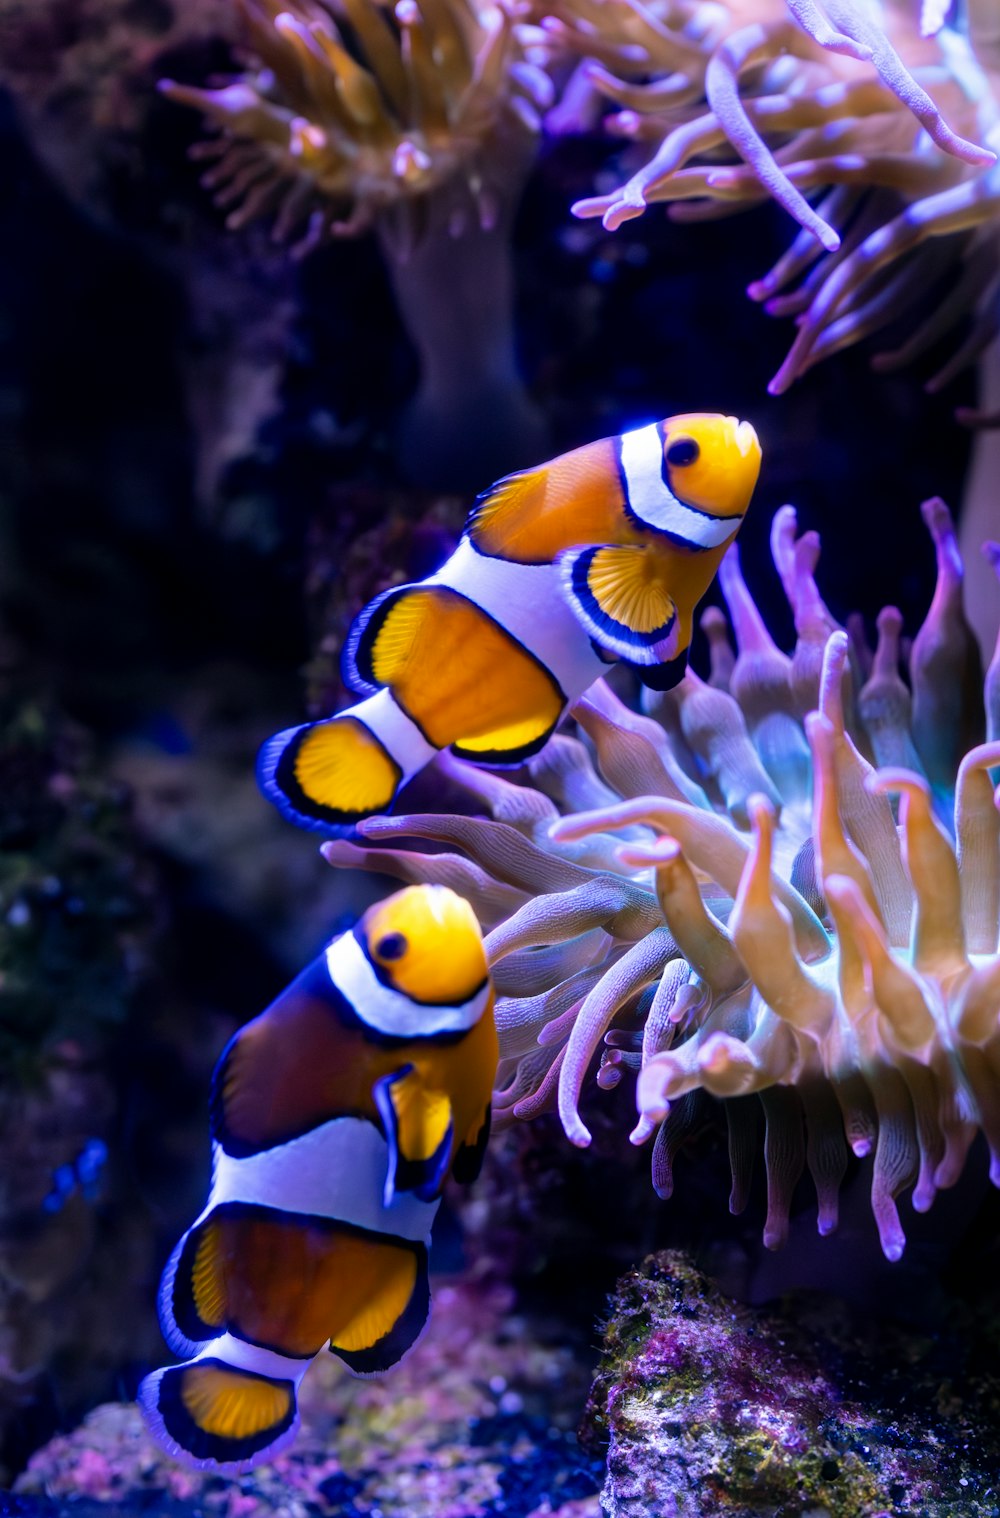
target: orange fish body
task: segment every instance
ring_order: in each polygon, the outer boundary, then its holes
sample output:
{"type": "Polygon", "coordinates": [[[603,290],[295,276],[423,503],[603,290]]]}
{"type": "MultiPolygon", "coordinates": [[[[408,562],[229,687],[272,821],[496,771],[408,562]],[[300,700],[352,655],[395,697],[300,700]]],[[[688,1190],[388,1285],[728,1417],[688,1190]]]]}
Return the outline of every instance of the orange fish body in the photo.
{"type": "Polygon", "coordinates": [[[357,1374],[373,1375],[396,1363],[418,1338],[429,1313],[427,1258],[430,1231],[445,1179],[474,1180],[485,1148],[498,1051],[490,986],[479,927],[467,903],[443,887],[410,887],[369,910],[353,931],[336,940],[266,1011],[232,1038],[215,1071],[212,1099],[213,1179],[207,1206],[174,1251],[160,1286],[160,1316],[165,1338],[184,1362],[146,1377],[139,1399],[153,1433],[168,1451],[198,1466],[236,1474],[270,1458],[296,1437],[298,1385],[315,1356],[327,1346],[357,1374]]]}
{"type": "Polygon", "coordinates": [[[695,611],[741,523],[759,473],[760,449],[752,426],[728,417],[692,413],[584,446],[544,466],[505,478],[477,501],[456,552],[441,569],[420,584],[397,587],[380,596],[357,620],[345,652],[346,681],[368,698],[335,717],[277,734],[263,748],[257,772],[265,794],[299,825],[332,832],[389,807],[398,789],[443,749],[479,763],[517,765],[543,747],[569,706],[616,659],[633,665],[645,683],[666,690],[683,676],[695,611]]]}

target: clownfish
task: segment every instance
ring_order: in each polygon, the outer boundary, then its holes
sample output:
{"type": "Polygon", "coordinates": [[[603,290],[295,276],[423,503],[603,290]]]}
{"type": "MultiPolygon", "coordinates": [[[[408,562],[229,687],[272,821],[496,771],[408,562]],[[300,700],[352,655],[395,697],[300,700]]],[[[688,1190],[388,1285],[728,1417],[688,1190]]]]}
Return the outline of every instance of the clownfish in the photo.
{"type": "Polygon", "coordinates": [[[164,1338],[183,1361],[146,1377],[138,1397],[148,1426],[165,1451],[198,1467],[236,1475],[270,1459],[294,1439],[298,1426],[297,1388],[314,1357],[327,1346],[357,1375],[374,1376],[398,1362],[419,1337],[429,1314],[428,1247],[432,1224],[447,1177],[468,1184],[479,1172],[489,1132],[490,1102],[498,1058],[492,992],[479,925],[468,903],[444,886],[407,887],[368,910],[353,929],[339,937],[258,1017],[236,1033],[218,1060],[212,1084],[213,1179],[207,1205],[174,1250],[162,1278],[158,1307],[164,1338]]]}
{"type": "Polygon", "coordinates": [[[578,448],[545,465],[505,477],[476,500],[456,551],[440,570],[422,582],[389,589],[369,605],[352,627],[344,655],[345,682],[368,698],[331,718],[283,731],[264,744],[257,766],[262,791],[291,821],[308,828],[332,832],[388,808],[400,787],[445,748],[462,758],[491,765],[517,765],[543,748],[569,706],[615,661],[624,661],[653,689],[668,690],[684,676],[696,605],[708,588],[745,515],[759,473],[761,450],[752,424],[717,414],[684,414],[578,448]]]}

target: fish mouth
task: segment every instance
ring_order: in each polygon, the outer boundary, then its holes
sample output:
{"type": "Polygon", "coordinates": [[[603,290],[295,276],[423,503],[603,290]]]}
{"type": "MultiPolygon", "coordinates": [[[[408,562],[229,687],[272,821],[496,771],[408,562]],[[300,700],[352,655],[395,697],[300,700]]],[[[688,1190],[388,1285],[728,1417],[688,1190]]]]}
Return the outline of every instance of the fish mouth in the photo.
{"type": "Polygon", "coordinates": [[[734,438],[741,456],[745,457],[760,446],[756,432],[752,424],[747,421],[738,421],[734,418],[730,418],[734,428],[734,438]]]}

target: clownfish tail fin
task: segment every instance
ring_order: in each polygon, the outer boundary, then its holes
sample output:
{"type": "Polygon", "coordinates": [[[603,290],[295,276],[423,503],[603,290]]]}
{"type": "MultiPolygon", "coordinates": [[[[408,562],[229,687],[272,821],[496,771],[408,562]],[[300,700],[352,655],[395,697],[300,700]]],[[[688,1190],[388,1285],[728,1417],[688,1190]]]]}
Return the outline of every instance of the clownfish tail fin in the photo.
{"type": "Polygon", "coordinates": [[[388,810],[402,784],[427,763],[437,751],[428,743],[413,722],[402,712],[387,688],[335,717],[279,732],[262,746],[256,770],[261,791],[287,818],[303,828],[329,833],[353,827],[359,820],[388,810]]]}
{"type": "Polygon", "coordinates": [[[141,1383],[138,1401],[150,1434],[167,1453],[193,1467],[236,1476],[268,1461],[294,1440],[299,1424],[295,1379],[260,1373],[228,1363],[221,1355],[217,1358],[208,1355],[154,1372],[141,1383]]]}

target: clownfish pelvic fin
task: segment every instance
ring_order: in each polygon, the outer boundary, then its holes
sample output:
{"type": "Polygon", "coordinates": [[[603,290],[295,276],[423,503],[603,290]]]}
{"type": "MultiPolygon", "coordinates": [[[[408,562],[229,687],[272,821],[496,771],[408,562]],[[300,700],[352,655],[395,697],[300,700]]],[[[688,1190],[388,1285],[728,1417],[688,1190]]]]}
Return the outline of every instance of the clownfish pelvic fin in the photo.
{"type": "Polygon", "coordinates": [[[431,1201],[440,1197],[451,1158],[454,1134],[454,1124],[451,1103],[445,1091],[428,1091],[413,1066],[407,1066],[376,1081],[372,1094],[385,1129],[389,1156],[382,1203],[389,1208],[398,1192],[412,1191],[420,1200],[431,1201]]]}
{"type": "Polygon", "coordinates": [[[452,1177],[459,1185],[471,1185],[477,1180],[481,1172],[491,1129],[492,1114],[491,1103],[487,1103],[483,1112],[481,1120],[456,1149],[452,1167],[452,1177]]]}

